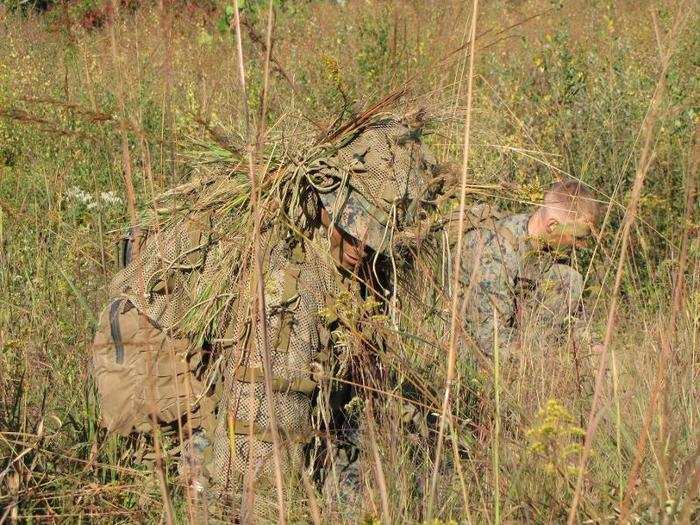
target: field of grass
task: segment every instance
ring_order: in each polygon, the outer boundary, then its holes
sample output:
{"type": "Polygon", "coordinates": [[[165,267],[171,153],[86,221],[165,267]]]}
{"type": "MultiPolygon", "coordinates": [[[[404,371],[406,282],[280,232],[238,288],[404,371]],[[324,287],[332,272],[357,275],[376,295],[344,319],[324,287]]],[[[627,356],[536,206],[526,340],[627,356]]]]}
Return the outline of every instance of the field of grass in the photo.
{"type": "MultiPolygon", "coordinates": [[[[468,522],[473,523],[565,523],[575,501],[574,523],[690,523],[700,521],[700,216],[697,197],[700,150],[700,26],[697,2],[630,0],[493,0],[478,8],[469,168],[470,200],[488,200],[512,211],[526,210],[552,181],[571,175],[591,187],[608,208],[601,240],[577,262],[587,276],[586,309],[592,334],[602,343],[609,324],[609,346],[601,356],[589,348],[549,347],[525,329],[522,355],[499,369],[460,370],[435,500],[430,510],[429,489],[435,455],[435,424],[422,429],[401,423],[400,387],[388,380],[374,403],[377,423],[367,448],[365,505],[347,520],[374,523],[468,522]],[[622,256],[621,281],[615,287],[616,269],[622,256]]],[[[157,193],[191,176],[192,144],[209,137],[203,121],[242,136],[245,132],[231,5],[213,0],[144,2],[73,0],[49,5],[0,0],[0,522],[164,522],[162,493],[148,465],[133,461],[139,438],[106,437],[97,424],[99,413],[87,365],[97,315],[107,300],[106,286],[116,269],[117,242],[129,221],[126,180],[133,179],[137,208],[146,209],[157,193]]],[[[454,0],[274,1],[275,19],[270,86],[265,122],[272,144],[301,142],[340,116],[346,118],[405,85],[397,110],[426,108],[432,120],[428,140],[441,161],[461,165],[467,93],[471,3],[454,0]]],[[[248,0],[241,6],[244,56],[250,114],[259,126],[268,2],[248,0]]],[[[438,413],[445,382],[447,342],[436,350],[411,343],[395,349],[396,379],[408,365],[433,394],[420,401],[438,413]]],[[[182,493],[170,464],[168,493],[175,505],[175,522],[188,522],[182,493]]],[[[321,502],[324,522],[338,521],[332,502],[321,502]]],[[[290,522],[311,520],[292,504],[290,522]]]]}

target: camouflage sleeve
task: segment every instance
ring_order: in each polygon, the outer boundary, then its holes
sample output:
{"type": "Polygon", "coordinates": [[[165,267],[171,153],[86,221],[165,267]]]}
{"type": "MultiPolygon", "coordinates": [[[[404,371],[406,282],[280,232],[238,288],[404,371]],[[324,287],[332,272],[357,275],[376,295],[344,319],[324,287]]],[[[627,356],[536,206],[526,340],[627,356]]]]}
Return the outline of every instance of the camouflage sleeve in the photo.
{"type": "Polygon", "coordinates": [[[581,344],[590,344],[590,335],[587,328],[587,324],[581,314],[581,305],[583,289],[583,278],[581,274],[570,266],[562,264],[554,264],[545,273],[538,284],[536,297],[538,305],[537,322],[542,326],[560,333],[566,333],[570,330],[573,337],[581,344]]]}
{"type": "Polygon", "coordinates": [[[494,333],[494,315],[498,316],[498,331],[499,349],[508,346],[512,338],[512,330],[510,323],[514,313],[514,298],[512,285],[517,268],[517,254],[508,243],[501,242],[492,231],[478,229],[467,232],[462,260],[461,280],[463,289],[465,320],[467,330],[474,338],[480,350],[488,356],[493,355],[494,333]]]}

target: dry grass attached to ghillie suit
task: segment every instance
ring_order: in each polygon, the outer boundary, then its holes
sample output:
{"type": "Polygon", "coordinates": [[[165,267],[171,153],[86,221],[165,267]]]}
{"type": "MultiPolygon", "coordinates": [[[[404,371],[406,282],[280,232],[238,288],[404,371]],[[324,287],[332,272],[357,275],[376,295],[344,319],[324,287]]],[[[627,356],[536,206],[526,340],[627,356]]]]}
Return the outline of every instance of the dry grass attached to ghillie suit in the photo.
{"type": "MultiPolygon", "coordinates": [[[[242,148],[198,141],[188,154],[192,159],[196,174],[194,180],[176,187],[157,197],[154,206],[144,212],[144,220],[134,236],[144,250],[144,238],[156,234],[162,238],[159,242],[153,242],[140,254],[141,268],[134,266],[112,285],[116,292],[127,283],[134,283],[137,270],[145,274],[145,286],[136,297],[137,305],[164,328],[188,335],[198,344],[216,337],[221,313],[240,279],[251,256],[254,224],[251,206],[251,183],[242,148]],[[166,286],[169,296],[167,305],[152,296],[158,284],[166,286]],[[189,297],[172,297],[180,291],[190,290],[189,297]],[[162,268],[154,267],[161,260],[171,263],[162,268]],[[186,282],[177,278],[189,274],[186,282]],[[149,296],[149,301],[142,300],[140,296],[149,296]]],[[[318,205],[315,192],[332,193],[342,184],[343,180],[331,180],[317,173],[328,167],[326,163],[339,149],[351,142],[369,126],[388,116],[378,114],[343,126],[327,135],[330,141],[313,144],[303,149],[303,154],[278,153],[274,148],[264,164],[257,165],[262,172],[259,205],[263,211],[261,234],[268,237],[274,231],[276,237],[292,244],[301,239],[314,226],[309,218],[315,218],[318,205]]]]}
{"type": "MultiPolygon", "coordinates": [[[[270,414],[263,410],[265,398],[260,334],[266,329],[271,352],[275,416],[285,440],[286,466],[303,464],[301,444],[310,439],[311,394],[315,392],[326,412],[317,414],[318,428],[329,422],[330,377],[337,379],[349,370],[355,347],[367,344],[357,326],[376,313],[376,305],[389,295],[396,282],[385,277],[396,273],[395,243],[402,230],[424,218],[424,205],[429,202],[437,167],[434,158],[420,140],[420,129],[407,120],[386,115],[377,110],[340,127],[298,155],[272,154],[266,159],[258,200],[262,213],[259,241],[265,267],[263,276],[267,314],[266,324],[252,325],[252,254],[254,231],[250,181],[240,154],[214,145],[197,148],[198,179],[159,196],[136,236],[136,257],[113,282],[112,296],[126,298],[167,333],[190,339],[193,352],[209,351],[199,379],[217,387],[218,414],[213,439],[210,474],[213,484],[230,494],[239,494],[249,465],[256,465],[253,477],[271,474],[270,414]],[[331,258],[327,229],[320,224],[320,206],[325,208],[334,224],[370,247],[371,261],[356,274],[339,269],[331,258]],[[257,346],[251,343],[251,334],[257,334],[257,346]],[[329,364],[328,347],[334,352],[329,364]]],[[[236,495],[230,503],[240,509],[236,495]]],[[[386,317],[374,316],[375,325],[386,317]]]]}

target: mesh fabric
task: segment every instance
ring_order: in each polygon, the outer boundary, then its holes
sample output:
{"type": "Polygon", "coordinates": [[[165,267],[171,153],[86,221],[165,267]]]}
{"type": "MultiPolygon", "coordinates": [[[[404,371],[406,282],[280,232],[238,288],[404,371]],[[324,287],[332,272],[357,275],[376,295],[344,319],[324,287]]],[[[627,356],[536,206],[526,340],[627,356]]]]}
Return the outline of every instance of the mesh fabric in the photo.
{"type": "Polygon", "coordinates": [[[212,272],[214,257],[205,257],[211,241],[210,230],[207,217],[203,216],[189,217],[178,223],[161,229],[155,228],[147,233],[145,240],[141,242],[134,261],[119,272],[110,284],[110,297],[126,297],[140,311],[162,328],[169,331],[176,330],[202,287],[207,282],[206,277],[212,272]]]}
{"type": "Polygon", "coordinates": [[[404,121],[388,118],[373,123],[354,136],[338,149],[330,158],[321,160],[319,165],[310,171],[312,177],[322,189],[320,195],[324,206],[337,224],[348,233],[378,251],[385,251],[388,230],[401,229],[412,219],[409,208],[420,200],[427,183],[427,177],[437,168],[434,157],[420,140],[420,132],[411,128],[404,121]]]}
{"type": "MultiPolygon", "coordinates": [[[[247,470],[251,471],[255,483],[256,497],[267,487],[274,491],[273,477],[274,473],[273,448],[269,434],[270,422],[265,389],[263,382],[249,383],[236,378],[236,372],[242,367],[262,369],[262,322],[257,325],[258,342],[256,346],[250,339],[250,292],[240,295],[229,331],[233,336],[230,348],[224,349],[227,356],[224,375],[224,393],[214,435],[212,464],[209,469],[215,493],[235,508],[239,506],[247,470]],[[245,422],[249,431],[251,422],[257,435],[232,431],[232,422],[245,422]]],[[[312,364],[321,349],[319,311],[326,303],[329,297],[337,296],[339,289],[337,270],[312,251],[311,243],[305,243],[306,254],[302,262],[293,261],[285,243],[270,243],[269,258],[265,275],[265,292],[269,351],[274,377],[288,380],[309,379],[312,375],[312,364]],[[282,336],[285,323],[289,330],[287,338],[282,336]],[[290,278],[295,280],[293,290],[289,290],[290,278]]],[[[301,391],[273,392],[273,404],[278,428],[282,442],[283,474],[292,477],[303,467],[303,445],[313,437],[311,422],[311,396],[301,391]]],[[[296,483],[290,482],[287,486],[290,490],[296,483]]]]}

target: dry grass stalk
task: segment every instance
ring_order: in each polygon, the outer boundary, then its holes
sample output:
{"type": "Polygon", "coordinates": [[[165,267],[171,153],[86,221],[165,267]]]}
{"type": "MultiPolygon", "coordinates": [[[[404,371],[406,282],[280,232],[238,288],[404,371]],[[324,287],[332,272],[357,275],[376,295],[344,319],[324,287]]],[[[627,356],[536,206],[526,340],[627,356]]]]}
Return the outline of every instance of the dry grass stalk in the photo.
{"type": "Polygon", "coordinates": [[[170,175],[172,181],[177,181],[177,169],[175,159],[175,137],[174,133],[175,123],[175,116],[172,105],[173,79],[173,61],[172,38],[173,27],[172,12],[170,8],[171,0],[158,0],[158,7],[160,14],[160,27],[161,37],[165,54],[162,66],[162,76],[165,83],[165,88],[163,96],[163,114],[161,124],[160,159],[160,166],[165,167],[163,148],[167,144],[167,152],[170,175]],[[166,124],[169,135],[166,140],[165,135],[166,131],[166,124]]]}
{"type": "Polygon", "coordinates": [[[668,368],[668,364],[670,360],[671,352],[668,339],[662,331],[660,335],[661,343],[661,356],[658,364],[656,378],[644,419],[635,448],[635,455],[626,486],[624,490],[624,495],[620,510],[619,523],[628,523],[631,501],[636,491],[635,488],[640,469],[644,456],[653,419],[657,415],[657,406],[659,401],[666,389],[668,368]]]}
{"type": "Polygon", "coordinates": [[[314,525],[321,525],[322,521],[320,507],[315,492],[315,488],[307,473],[306,469],[301,469],[301,478],[304,489],[307,495],[309,506],[309,511],[314,525]]]}
{"type": "Polygon", "coordinates": [[[687,501],[685,501],[680,514],[679,522],[683,525],[690,525],[691,516],[695,508],[692,495],[697,494],[700,487],[700,435],[696,440],[696,451],[688,461],[687,465],[690,467],[690,478],[689,483],[687,483],[688,488],[687,493],[689,496],[687,501]]]}
{"type": "Polygon", "coordinates": [[[499,314],[495,309],[493,315],[493,339],[494,357],[494,382],[495,420],[492,444],[493,484],[494,510],[494,523],[499,524],[501,520],[500,467],[500,444],[501,420],[500,383],[501,379],[500,366],[500,342],[498,338],[499,314]]]}
{"type": "Polygon", "coordinates": [[[371,399],[369,399],[366,408],[366,418],[370,436],[370,441],[373,463],[373,469],[379,492],[382,511],[382,523],[393,523],[389,505],[388,491],[386,479],[384,471],[382,467],[381,456],[378,446],[377,437],[375,427],[375,417],[371,399]]]}
{"type": "Polygon", "coordinates": [[[265,121],[267,114],[268,95],[270,75],[270,68],[272,57],[274,13],[274,8],[272,0],[270,0],[268,7],[267,32],[266,37],[266,48],[265,59],[263,69],[263,89],[261,94],[260,109],[256,141],[256,153],[260,153],[263,143],[266,129],[266,125],[265,121]]]}
{"type": "MultiPolygon", "coordinates": [[[[155,458],[155,469],[159,487],[163,500],[166,523],[170,525],[174,524],[174,515],[171,497],[167,485],[160,432],[157,423],[157,409],[155,399],[155,379],[153,371],[148,369],[149,393],[152,415],[151,419],[155,458]]],[[[124,170],[124,178],[127,197],[127,204],[131,226],[138,229],[139,221],[136,205],[136,199],[133,181],[132,167],[126,123],[128,121],[123,84],[119,82],[116,90],[119,109],[121,114],[119,129],[120,133],[122,150],[122,166],[124,170]]],[[[111,0],[112,15],[109,26],[110,48],[114,67],[119,71],[119,57],[117,52],[116,31],[115,27],[118,13],[118,6],[115,0],[111,0]]],[[[135,243],[134,257],[138,260],[138,243],[135,243]]],[[[152,360],[148,360],[149,368],[152,368],[152,360]]],[[[141,271],[141,280],[144,280],[143,272],[141,271]]],[[[146,323],[145,318],[140,321],[146,323]]],[[[152,353],[152,347],[148,351],[152,353]]]]}
{"type": "MultiPolygon", "coordinates": [[[[672,323],[671,325],[672,335],[676,335],[679,320],[678,316],[681,311],[681,305],[683,301],[685,284],[685,273],[687,268],[688,256],[689,238],[693,216],[697,203],[697,179],[700,168],[700,123],[695,128],[692,148],[686,181],[686,199],[682,239],[673,297],[672,323]]],[[[691,472],[689,482],[685,482],[688,487],[686,494],[690,495],[697,494],[700,483],[700,434],[696,442],[696,452],[688,460],[686,464],[691,472]]],[[[693,506],[692,498],[689,497],[684,503],[680,513],[679,522],[684,525],[689,524],[693,506]]]]}
{"type": "MultiPolygon", "coordinates": [[[[643,462],[653,417],[657,414],[657,406],[660,399],[664,399],[660,412],[662,423],[660,430],[660,440],[663,444],[666,427],[667,402],[666,397],[669,382],[668,369],[671,359],[673,338],[676,332],[683,294],[684,281],[687,262],[688,238],[694,205],[696,176],[700,159],[700,124],[695,129],[686,184],[686,200],[681,248],[673,293],[673,299],[669,322],[665,323],[661,319],[659,325],[667,327],[660,331],[661,356],[658,365],[654,387],[651,394],[651,399],[647,408],[642,428],[639,435],[635,449],[635,455],[624,493],[624,497],[620,509],[620,523],[626,523],[629,517],[633,497],[636,492],[637,482],[641,466],[643,462]]],[[[670,56],[661,55],[664,60],[669,60],[670,56]]]]}
{"type": "Polygon", "coordinates": [[[672,310],[673,323],[672,327],[674,334],[677,328],[678,316],[680,312],[684,295],[685,283],[685,273],[687,268],[688,258],[688,251],[690,239],[690,233],[692,228],[691,223],[697,200],[697,179],[700,168],[700,122],[695,127],[692,144],[693,144],[686,176],[685,195],[685,204],[684,219],[682,227],[683,232],[677,270],[673,293],[672,310]]]}
{"type": "MultiPolygon", "coordinates": [[[[262,255],[260,245],[261,234],[262,206],[258,205],[260,197],[260,186],[255,166],[256,147],[252,137],[249,111],[247,101],[247,94],[241,31],[240,17],[237,0],[234,0],[234,19],[239,76],[243,103],[248,155],[248,166],[251,185],[251,207],[254,211],[253,247],[254,253],[254,282],[257,294],[254,298],[254,303],[252,324],[252,336],[256,346],[262,341],[262,348],[256,348],[261,352],[263,359],[265,394],[270,422],[270,428],[273,444],[274,477],[277,495],[278,513],[278,522],[282,525],[286,524],[286,508],[282,470],[282,454],[278,427],[277,423],[272,382],[272,368],[269,350],[267,319],[265,300],[264,273],[262,255]],[[257,335],[258,325],[262,333],[257,335]]],[[[271,42],[272,25],[270,12],[267,41],[271,42]]],[[[269,78],[269,59],[266,63],[265,77],[269,78]]],[[[259,139],[264,140],[264,131],[260,131],[259,139]]],[[[272,11],[272,1],[268,8],[272,11]]],[[[266,116],[262,114],[262,121],[266,116]]]]}
{"type": "MultiPolygon", "coordinates": [[[[449,333],[449,345],[447,363],[447,372],[444,396],[442,404],[434,464],[430,485],[427,507],[427,516],[429,521],[433,515],[433,504],[435,496],[448,413],[450,409],[450,398],[455,380],[455,371],[457,356],[457,327],[458,309],[460,294],[456,292],[459,288],[461,264],[456,264],[452,283],[451,314],[449,333]]],[[[461,261],[463,246],[463,234],[465,227],[465,217],[470,136],[472,98],[473,94],[474,60],[476,46],[471,44],[470,50],[466,113],[460,195],[459,220],[457,239],[457,245],[453,260],[461,261]]],[[[476,26],[478,11],[478,0],[474,0],[472,11],[471,31],[470,42],[474,43],[476,36],[476,26]]]]}

